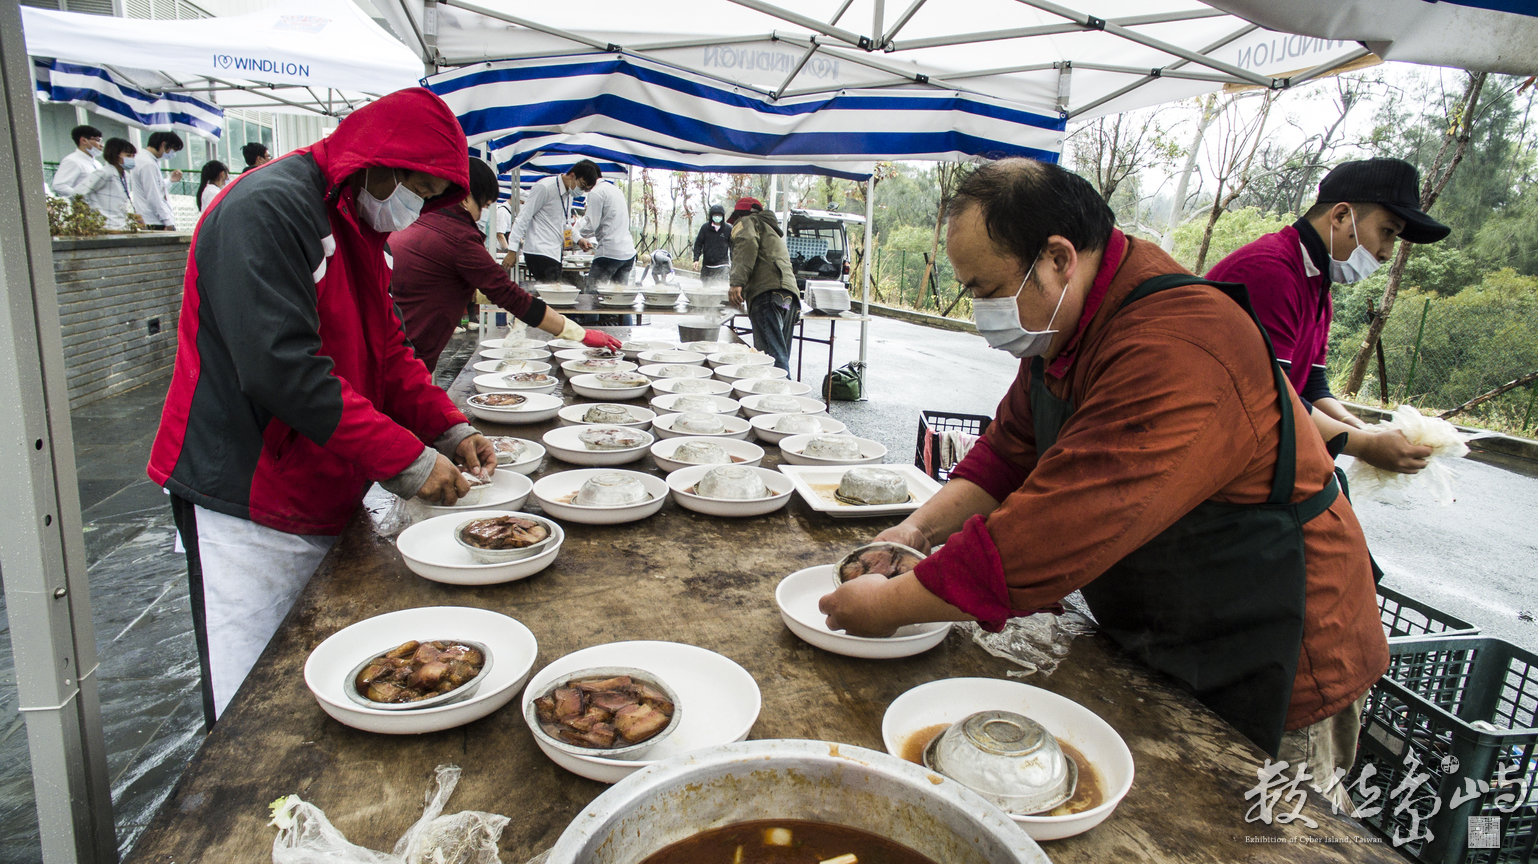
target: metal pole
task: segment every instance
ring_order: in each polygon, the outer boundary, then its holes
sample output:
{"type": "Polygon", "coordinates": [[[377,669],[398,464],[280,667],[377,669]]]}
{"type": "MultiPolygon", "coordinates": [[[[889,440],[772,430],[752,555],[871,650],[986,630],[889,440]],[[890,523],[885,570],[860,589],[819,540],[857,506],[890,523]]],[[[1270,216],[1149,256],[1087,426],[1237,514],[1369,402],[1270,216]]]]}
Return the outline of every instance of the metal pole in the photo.
{"type": "MultiPolygon", "coordinates": [[[[863,283],[861,307],[862,317],[868,320],[861,320],[860,341],[860,364],[866,364],[868,355],[867,347],[869,303],[872,281],[872,269],[874,194],[875,185],[874,173],[866,182],[866,203],[864,244],[865,256],[865,265],[863,269],[863,283]]],[[[862,385],[862,398],[866,395],[862,385]]]]}
{"type": "Polygon", "coordinates": [[[43,856],[46,863],[118,861],[96,676],[97,666],[67,393],[60,321],[42,187],[41,157],[32,105],[33,83],[17,2],[0,2],[0,77],[9,127],[0,136],[0,238],[0,370],[0,405],[0,473],[9,483],[6,514],[0,521],[0,561],[17,678],[19,710],[25,720],[43,856]]]}
{"type": "Polygon", "coordinates": [[[1431,303],[1431,298],[1427,298],[1424,304],[1412,355],[1412,359],[1407,378],[1404,394],[1406,400],[1413,398],[1412,390],[1418,362],[1418,358],[1427,317],[1431,303]]]}

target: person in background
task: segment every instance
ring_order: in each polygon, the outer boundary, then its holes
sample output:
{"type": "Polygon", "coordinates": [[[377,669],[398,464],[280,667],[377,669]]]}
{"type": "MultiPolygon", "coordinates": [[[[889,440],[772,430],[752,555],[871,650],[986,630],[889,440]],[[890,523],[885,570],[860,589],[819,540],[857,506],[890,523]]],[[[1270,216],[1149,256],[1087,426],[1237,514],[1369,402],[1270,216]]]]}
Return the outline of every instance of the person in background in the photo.
{"type": "Polygon", "coordinates": [[[1384,470],[1413,474],[1425,467],[1432,449],[1410,443],[1400,431],[1374,432],[1332,395],[1327,378],[1327,355],[1333,312],[1331,282],[1352,283],[1368,277],[1391,256],[1397,237],[1413,243],[1435,243],[1451,232],[1419,209],[1419,177],[1415,167],[1401,160],[1380,158],[1341,163],[1321,180],[1316,203],[1292,225],[1247,244],[1220,261],[1205,276],[1213,281],[1243,283],[1289,378],[1310,412],[1310,419],[1334,453],[1343,452],[1384,470]]]}
{"type": "Polygon", "coordinates": [[[593,189],[599,178],[598,165],[584,158],[564,174],[543,179],[534,185],[509,232],[508,245],[513,252],[522,251],[526,270],[535,283],[554,283],[560,281],[566,228],[571,222],[572,200],[578,192],[585,194],[593,189]]]}
{"type": "Polygon", "coordinates": [[[630,231],[628,208],[624,195],[613,183],[602,182],[596,184],[586,196],[585,213],[578,226],[579,246],[595,255],[588,274],[588,290],[592,291],[603,285],[613,283],[629,286],[636,257],[636,247],[630,231]]]}
{"type": "Polygon", "coordinates": [[[245,163],[244,173],[272,161],[268,147],[258,142],[251,142],[242,146],[241,153],[245,163]]]}
{"type": "Polygon", "coordinates": [[[715,204],[710,207],[708,222],[701,227],[693,247],[693,256],[699,268],[702,286],[710,288],[727,284],[730,267],[731,228],[725,224],[725,213],[723,205],[715,204]]]}
{"type": "Polygon", "coordinates": [[[650,254],[647,264],[647,273],[655,286],[674,281],[675,273],[672,263],[673,259],[672,253],[665,249],[658,248],[650,254]]]}
{"type": "Polygon", "coordinates": [[[389,248],[394,263],[390,290],[404,317],[405,330],[418,358],[432,371],[471,299],[478,290],[519,320],[557,336],[596,347],[619,348],[620,341],[598,330],[586,330],[548,307],[545,302],[523,291],[485,248],[483,230],[477,225],[495,202],[499,190],[495,173],[485,162],[475,158],[469,161],[470,193],[461,203],[425,214],[411,226],[390,236],[389,248]]]}
{"type": "MultiPolygon", "coordinates": [[[[175,230],[175,217],[170,203],[167,180],[161,169],[160,162],[167,161],[184,147],[181,137],[173,132],[154,132],[144,147],[145,156],[137,158],[135,167],[129,178],[129,186],[135,210],[143,219],[148,230],[175,230]]],[[[172,170],[170,182],[179,182],[182,178],[181,170],[172,170]]]]}
{"type": "Polygon", "coordinates": [[[216,196],[229,181],[229,171],[225,164],[217,160],[211,160],[202,167],[200,175],[200,182],[196,197],[199,211],[206,210],[216,196]]]}
{"type": "Polygon", "coordinates": [[[504,254],[510,251],[508,243],[509,233],[514,220],[513,209],[511,205],[513,199],[498,201],[494,208],[493,224],[498,254],[504,254]]]}
{"type": "Polygon", "coordinates": [[[103,166],[95,158],[103,149],[103,133],[93,126],[81,125],[73,128],[70,134],[77,148],[62,158],[54,175],[52,187],[54,194],[67,199],[84,192],[80,187],[103,166]]]}
{"type": "Polygon", "coordinates": [[[462,471],[480,474],[495,467],[494,451],[415,358],[390,295],[385,240],[427,212],[456,205],[468,191],[467,142],[451,108],[423,87],[388,94],[351,112],[328,137],[232,181],[194,225],[185,273],[174,371],[148,467],[149,477],[170,492],[173,516],[186,549],[195,635],[203,678],[204,714],[210,725],[225,707],[374,481],[396,496],[452,505],[471,488],[462,471]]]}
{"type": "Polygon", "coordinates": [[[738,200],[728,221],[732,226],[729,301],[747,311],[751,322],[755,348],[775,357],[775,365],[788,373],[793,328],[800,315],[800,296],[782,227],[773,211],[765,211],[757,199],[745,197],[738,200]]]}
{"type": "Polygon", "coordinates": [[[127,227],[127,217],[130,207],[128,175],[135,166],[136,148],[128,141],[119,137],[106,140],[103,158],[106,163],[76,188],[76,193],[84,196],[87,203],[104,215],[108,231],[124,231],[127,227]]]}

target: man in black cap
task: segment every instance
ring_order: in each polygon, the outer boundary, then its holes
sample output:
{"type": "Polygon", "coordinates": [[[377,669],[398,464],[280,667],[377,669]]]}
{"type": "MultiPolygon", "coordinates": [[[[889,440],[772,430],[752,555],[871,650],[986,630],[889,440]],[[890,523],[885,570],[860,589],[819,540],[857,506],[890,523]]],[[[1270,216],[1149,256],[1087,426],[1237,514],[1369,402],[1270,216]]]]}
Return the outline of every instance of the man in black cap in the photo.
{"type": "Polygon", "coordinates": [[[1431,449],[1409,443],[1400,432],[1374,433],[1332,395],[1327,380],[1327,353],[1333,310],[1330,287],[1333,282],[1352,283],[1368,277],[1390,257],[1397,239],[1419,244],[1441,241],[1451,230],[1419,209],[1419,177],[1415,167],[1399,159],[1378,158],[1339,164],[1322,179],[1316,203],[1291,226],[1262,237],[1228,255],[1205,275],[1210,280],[1246,284],[1257,316],[1265,327],[1293,386],[1310,408],[1313,421],[1332,450],[1346,453],[1385,470],[1414,474],[1425,467],[1431,449]]]}

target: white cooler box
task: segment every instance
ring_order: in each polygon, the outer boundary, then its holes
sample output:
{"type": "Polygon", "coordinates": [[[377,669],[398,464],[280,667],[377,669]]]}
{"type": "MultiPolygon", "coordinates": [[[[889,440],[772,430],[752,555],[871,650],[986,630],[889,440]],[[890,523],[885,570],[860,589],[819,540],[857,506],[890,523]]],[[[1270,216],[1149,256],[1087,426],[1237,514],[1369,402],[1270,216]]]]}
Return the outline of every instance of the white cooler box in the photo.
{"type": "Polygon", "coordinates": [[[806,301],[815,309],[822,312],[836,314],[851,309],[851,302],[848,289],[842,282],[834,280],[809,280],[805,284],[806,301]]]}

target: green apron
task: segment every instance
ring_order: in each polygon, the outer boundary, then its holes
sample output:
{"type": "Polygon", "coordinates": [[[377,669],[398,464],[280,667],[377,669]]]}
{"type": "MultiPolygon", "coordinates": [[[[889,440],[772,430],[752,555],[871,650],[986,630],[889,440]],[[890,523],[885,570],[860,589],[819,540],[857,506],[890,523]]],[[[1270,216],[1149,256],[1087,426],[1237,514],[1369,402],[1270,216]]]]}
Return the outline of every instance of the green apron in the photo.
{"type": "MultiPolygon", "coordinates": [[[[1280,443],[1275,476],[1267,502],[1251,506],[1205,501],[1081,590],[1102,631],[1142,661],[1188,685],[1200,701],[1275,758],[1290,702],[1301,647],[1306,575],[1303,525],[1330,508],[1341,488],[1333,475],[1322,491],[1297,504],[1289,504],[1296,480],[1295,424],[1289,386],[1264,328],[1260,328],[1272,360],[1281,412],[1280,443]]],[[[1044,384],[1045,365],[1039,356],[1032,361],[1030,400],[1038,454],[1046,453],[1077,406],[1052,394],[1044,384]]],[[[1160,291],[1187,285],[1210,285],[1236,301],[1260,327],[1243,285],[1209,282],[1183,273],[1152,277],[1134,290],[1121,309],[1160,291]]]]}

